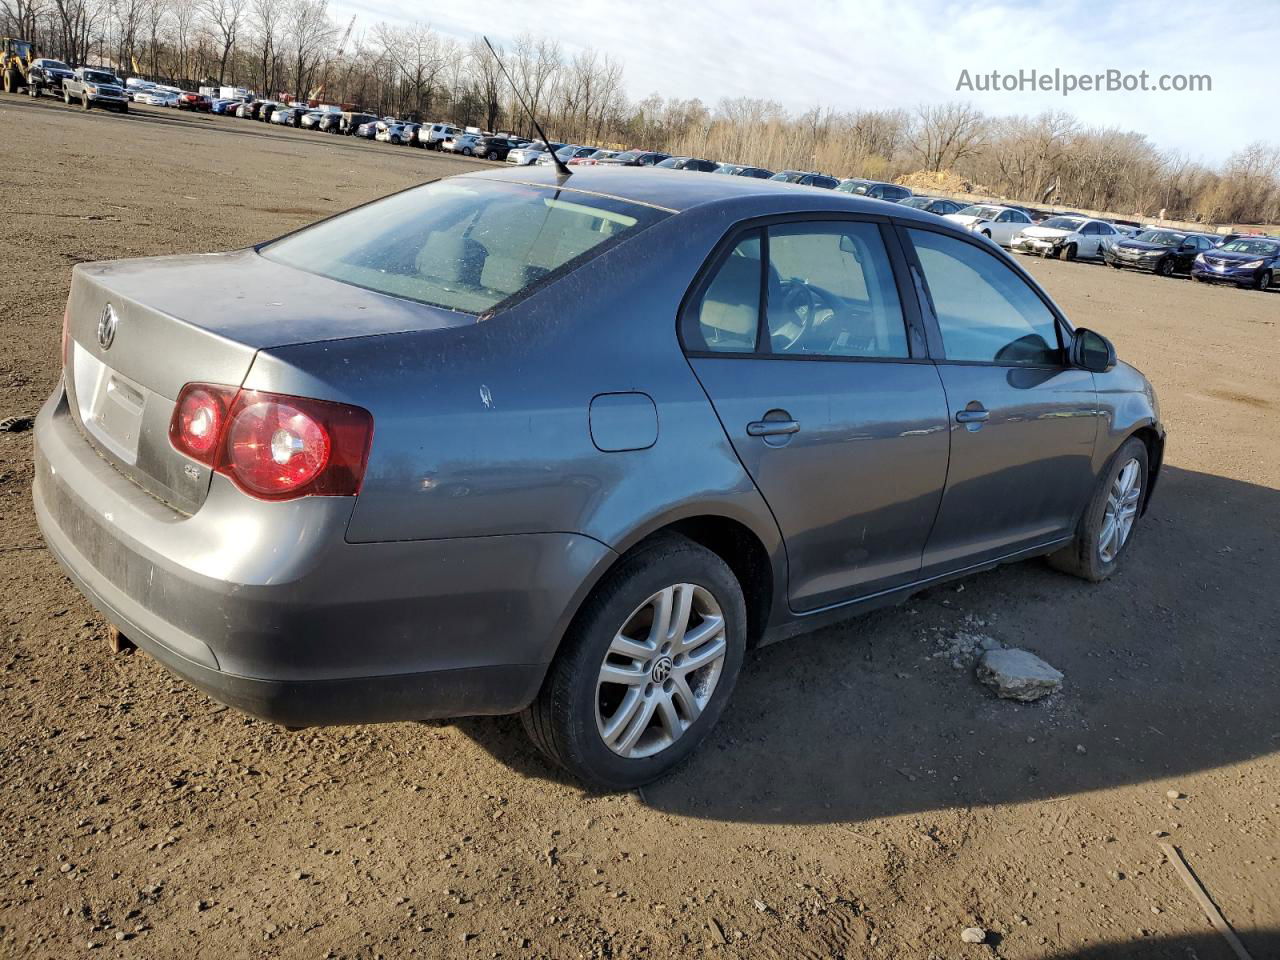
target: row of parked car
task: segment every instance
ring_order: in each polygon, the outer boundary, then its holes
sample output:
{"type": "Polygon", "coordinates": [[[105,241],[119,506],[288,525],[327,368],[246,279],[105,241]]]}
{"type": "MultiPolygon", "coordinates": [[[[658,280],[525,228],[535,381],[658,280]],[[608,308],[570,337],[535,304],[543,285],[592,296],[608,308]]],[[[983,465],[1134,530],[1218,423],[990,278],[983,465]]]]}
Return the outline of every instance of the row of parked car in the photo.
{"type": "Polygon", "coordinates": [[[646,150],[622,150],[522,138],[510,133],[491,133],[446,122],[418,123],[330,106],[315,107],[247,96],[217,98],[135,78],[123,82],[103,68],[71,68],[56,61],[39,59],[33,65],[36,81],[28,91],[60,93],[68,103],[79,102],[87,109],[96,104],[125,110],[129,102],[220,114],[388,143],[436,150],[520,165],[551,165],[553,156],[567,165],[651,167],[763,179],[846,192],[901,204],[947,218],[1013,252],[1067,260],[1097,259],[1116,269],[1146,270],[1166,277],[1184,273],[1201,282],[1220,282],[1264,290],[1280,283],[1280,237],[1257,234],[1214,235],[1098,218],[1075,213],[1057,214],[1013,204],[985,203],[965,205],[947,198],[917,195],[901,184],[858,178],[841,179],[815,171],[787,170],[776,172],[760,167],[646,150]]]}

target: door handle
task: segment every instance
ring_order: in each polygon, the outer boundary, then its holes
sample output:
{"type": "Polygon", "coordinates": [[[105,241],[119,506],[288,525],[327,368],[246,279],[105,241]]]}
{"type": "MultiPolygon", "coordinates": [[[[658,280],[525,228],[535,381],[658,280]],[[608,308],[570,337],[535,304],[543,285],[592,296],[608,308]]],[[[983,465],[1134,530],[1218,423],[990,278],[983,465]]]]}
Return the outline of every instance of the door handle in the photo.
{"type": "Polygon", "coordinates": [[[978,423],[987,421],[990,415],[989,411],[982,409],[964,409],[956,412],[956,421],[959,423],[978,423]]]}
{"type": "Polygon", "coordinates": [[[791,419],[785,420],[762,420],[748,423],[746,429],[749,436],[758,437],[764,437],[794,434],[800,430],[800,425],[798,421],[791,419]]]}

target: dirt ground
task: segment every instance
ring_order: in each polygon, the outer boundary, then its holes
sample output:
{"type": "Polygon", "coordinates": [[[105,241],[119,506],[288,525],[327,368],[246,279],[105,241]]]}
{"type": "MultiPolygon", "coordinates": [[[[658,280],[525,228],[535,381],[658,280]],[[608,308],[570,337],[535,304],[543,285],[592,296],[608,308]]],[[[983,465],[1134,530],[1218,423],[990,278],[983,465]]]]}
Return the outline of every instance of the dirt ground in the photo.
{"type": "MultiPolygon", "coordinates": [[[[590,795],[542,762],[511,718],[289,732],[237,715],[177,680],[147,656],[108,653],[105,625],[45,552],[30,508],[31,433],[0,434],[0,690],[0,956],[9,957],[498,957],[1197,958],[1232,957],[1157,847],[1163,833],[1178,846],[1256,960],[1280,956],[1280,330],[1280,295],[1220,289],[1085,265],[1035,261],[1029,265],[1077,323],[1104,331],[1157,384],[1170,434],[1166,469],[1121,575],[1091,587],[1031,561],[926,592],[903,606],[752,654],[724,720],[707,745],[673,777],[634,794],[590,795]],[[1034,650],[1066,673],[1065,690],[1034,707],[995,700],[973,680],[966,654],[978,634],[1034,650]],[[960,942],[969,925],[990,931],[985,945],[960,942]]],[[[241,246],[424,179],[480,166],[409,149],[142,107],[125,117],[0,96],[0,192],[7,234],[0,283],[0,416],[34,413],[56,383],[59,327],[73,262],[241,246]]]]}

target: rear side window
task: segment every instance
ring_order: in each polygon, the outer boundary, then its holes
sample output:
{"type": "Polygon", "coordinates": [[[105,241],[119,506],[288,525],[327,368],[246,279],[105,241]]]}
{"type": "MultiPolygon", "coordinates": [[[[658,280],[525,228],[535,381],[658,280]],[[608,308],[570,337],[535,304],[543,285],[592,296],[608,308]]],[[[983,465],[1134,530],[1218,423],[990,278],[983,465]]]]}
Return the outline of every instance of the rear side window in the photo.
{"type": "Polygon", "coordinates": [[[1034,291],[1017,273],[993,255],[966,241],[930,231],[909,229],[941,332],[947,360],[1008,364],[1052,365],[1061,362],[1061,349],[1054,315],[1034,291]]]}
{"type": "Polygon", "coordinates": [[[474,314],[486,312],[557,271],[575,268],[610,245],[637,233],[669,215],[653,208],[575,191],[496,182],[445,180],[430,184],[366,205],[260,248],[262,256],[299,269],[389,295],[474,314]]]}
{"type": "Polygon", "coordinates": [[[904,358],[909,355],[903,314],[891,267],[877,224],[863,222],[833,221],[788,224],[769,228],[768,326],[771,350],[774,354],[880,358],[904,358]]]}
{"type": "Polygon", "coordinates": [[[696,319],[696,336],[690,336],[694,331],[686,330],[686,344],[692,349],[703,349],[713,352],[753,352],[757,346],[762,284],[761,240],[759,231],[753,231],[738,242],[719,267],[692,314],[696,319]]]}

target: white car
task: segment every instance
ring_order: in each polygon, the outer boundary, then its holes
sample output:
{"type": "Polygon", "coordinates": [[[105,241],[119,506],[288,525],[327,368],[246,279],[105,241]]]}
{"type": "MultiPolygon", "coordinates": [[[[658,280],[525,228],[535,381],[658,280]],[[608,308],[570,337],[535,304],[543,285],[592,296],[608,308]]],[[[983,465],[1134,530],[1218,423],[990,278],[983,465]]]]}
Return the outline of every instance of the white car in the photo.
{"type": "Polygon", "coordinates": [[[1024,229],[1032,225],[1032,220],[1023,212],[1015,208],[989,204],[974,204],[953,214],[948,214],[945,218],[959,224],[970,231],[985,236],[1001,246],[1008,247],[1012,244],[1014,237],[1024,229]]]}
{"type": "Polygon", "coordinates": [[[1102,258],[1104,250],[1126,237],[1111,224],[1105,221],[1085,217],[1067,216],[1054,216],[1039,224],[1023,228],[1012,241],[1011,249],[1018,252],[1068,260],[1079,258],[1102,258]]]}
{"type": "Polygon", "coordinates": [[[443,143],[447,138],[455,136],[463,132],[460,128],[448,123],[432,123],[429,127],[425,125],[419,135],[420,142],[428,149],[441,149],[443,143]]]}
{"type": "Polygon", "coordinates": [[[473,155],[476,151],[476,146],[480,141],[480,135],[476,133],[460,133],[451,137],[439,146],[441,150],[447,150],[451,153],[459,153],[466,157],[473,155]]]}
{"type": "MultiPolygon", "coordinates": [[[[531,165],[536,163],[541,155],[548,149],[544,141],[533,141],[525,146],[509,151],[505,162],[520,165],[531,165]]],[[[552,144],[557,149],[561,148],[562,144],[552,144]]]]}
{"type": "Polygon", "coordinates": [[[167,90],[163,90],[157,88],[146,92],[141,102],[149,105],[165,107],[176,107],[179,99],[179,93],[167,90]]]}

